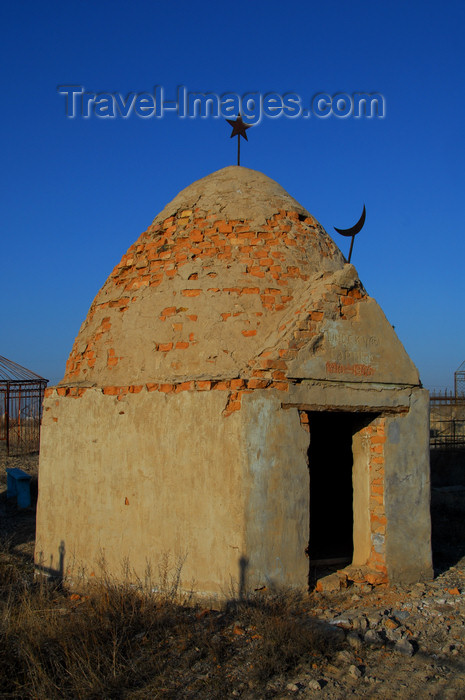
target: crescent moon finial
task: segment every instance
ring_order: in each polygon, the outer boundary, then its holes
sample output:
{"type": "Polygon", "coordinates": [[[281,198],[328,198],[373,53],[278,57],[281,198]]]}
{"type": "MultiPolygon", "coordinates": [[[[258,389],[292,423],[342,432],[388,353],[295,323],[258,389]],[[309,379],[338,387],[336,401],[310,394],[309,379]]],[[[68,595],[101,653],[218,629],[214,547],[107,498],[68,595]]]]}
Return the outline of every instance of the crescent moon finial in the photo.
{"type": "Polygon", "coordinates": [[[353,238],[352,239],[348,259],[348,263],[350,263],[353,247],[355,235],[359,233],[363,227],[365,222],[366,214],[366,209],[364,203],[362,214],[360,218],[356,224],[352,227],[348,229],[339,229],[334,227],[335,231],[344,236],[353,238]]]}

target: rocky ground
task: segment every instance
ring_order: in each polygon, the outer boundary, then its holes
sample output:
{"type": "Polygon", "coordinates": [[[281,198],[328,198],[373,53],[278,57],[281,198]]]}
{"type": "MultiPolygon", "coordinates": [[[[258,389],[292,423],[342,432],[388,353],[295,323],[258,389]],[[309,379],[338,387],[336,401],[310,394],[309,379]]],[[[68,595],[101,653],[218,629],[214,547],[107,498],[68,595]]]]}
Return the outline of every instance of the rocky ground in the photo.
{"type": "MultiPolygon", "coordinates": [[[[224,697],[259,698],[388,698],[465,698],[465,487],[455,486],[433,489],[432,502],[433,538],[435,573],[434,580],[402,588],[357,584],[335,591],[310,593],[298,622],[303,632],[308,625],[319,625],[333,650],[324,657],[318,655],[301,658],[296,666],[259,678],[248,672],[254,648],[259,642],[256,625],[247,624],[247,614],[225,625],[224,611],[205,611],[200,615],[207,620],[213,643],[226,642],[235,649],[224,670],[229,674],[224,697]]],[[[6,499],[5,466],[18,466],[33,474],[37,475],[37,457],[9,458],[0,455],[0,526],[2,539],[9,538],[17,557],[31,558],[33,549],[35,514],[33,508],[19,513],[6,499]]],[[[220,697],[222,693],[203,691],[195,683],[214,674],[208,665],[193,662],[190,668],[191,677],[185,679],[186,686],[191,683],[200,689],[191,696],[180,691],[153,695],[157,697],[220,697]]]]}

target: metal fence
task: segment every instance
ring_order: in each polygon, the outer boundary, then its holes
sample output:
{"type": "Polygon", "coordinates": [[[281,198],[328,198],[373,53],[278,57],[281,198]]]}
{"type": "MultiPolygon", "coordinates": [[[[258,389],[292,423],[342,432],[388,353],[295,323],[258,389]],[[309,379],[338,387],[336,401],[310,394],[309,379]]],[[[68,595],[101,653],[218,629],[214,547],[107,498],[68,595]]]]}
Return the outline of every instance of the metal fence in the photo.
{"type": "Polygon", "coordinates": [[[431,415],[430,426],[430,448],[448,448],[452,449],[461,447],[465,447],[465,420],[453,419],[437,419],[431,415]]]}
{"type": "Polygon", "coordinates": [[[20,383],[10,382],[4,385],[0,385],[0,441],[5,442],[7,455],[16,455],[34,452],[39,450],[40,429],[44,391],[47,381],[42,382],[20,383]]]}

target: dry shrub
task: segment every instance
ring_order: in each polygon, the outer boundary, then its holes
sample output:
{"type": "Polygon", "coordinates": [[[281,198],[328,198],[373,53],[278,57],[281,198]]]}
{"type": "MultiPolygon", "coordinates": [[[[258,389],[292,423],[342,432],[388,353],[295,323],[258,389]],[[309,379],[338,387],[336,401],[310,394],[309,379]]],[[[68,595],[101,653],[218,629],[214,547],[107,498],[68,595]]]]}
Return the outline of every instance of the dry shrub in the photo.
{"type": "Polygon", "coordinates": [[[8,561],[1,561],[0,568],[4,571],[17,571],[17,577],[7,573],[7,579],[21,585],[8,585],[1,591],[0,666],[8,673],[2,673],[0,679],[0,693],[21,692],[17,697],[51,698],[66,697],[86,698],[117,697],[126,688],[135,688],[157,679],[162,683],[171,661],[168,640],[179,631],[184,632],[185,618],[192,613],[190,609],[174,602],[176,585],[166,575],[165,582],[170,597],[160,594],[148,595],[129,582],[120,584],[112,580],[102,568],[102,577],[81,595],[42,579],[28,584],[23,572],[19,571],[11,556],[8,561]]]}
{"type": "Polygon", "coordinates": [[[153,586],[151,571],[147,572],[148,591],[129,582],[117,583],[105,574],[90,589],[73,592],[60,585],[40,580],[33,581],[31,568],[17,562],[14,553],[5,549],[0,552],[0,698],[74,699],[129,698],[140,700],[159,698],[225,698],[236,688],[262,685],[259,697],[267,697],[266,681],[274,676],[287,673],[304,660],[314,661],[332,653],[335,645],[311,625],[305,600],[282,594],[262,597],[228,605],[222,610],[205,609],[179,602],[180,563],[163,562],[158,585],[153,586]]]}

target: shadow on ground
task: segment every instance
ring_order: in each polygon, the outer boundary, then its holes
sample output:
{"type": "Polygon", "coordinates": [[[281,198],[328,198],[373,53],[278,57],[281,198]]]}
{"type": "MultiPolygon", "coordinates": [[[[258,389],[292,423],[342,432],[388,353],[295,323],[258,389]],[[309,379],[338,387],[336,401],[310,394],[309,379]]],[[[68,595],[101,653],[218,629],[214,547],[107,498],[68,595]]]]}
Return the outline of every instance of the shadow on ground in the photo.
{"type": "Polygon", "coordinates": [[[433,562],[436,576],[455,565],[465,556],[465,449],[440,449],[431,451],[431,506],[433,562]]]}

